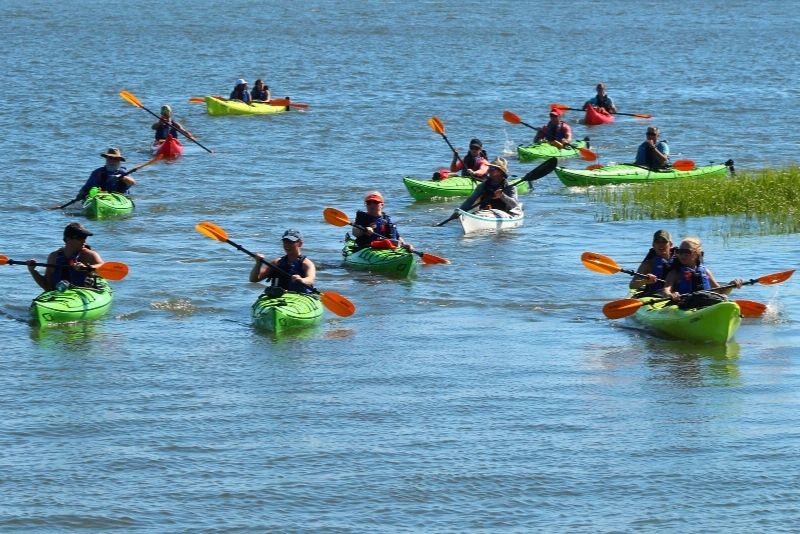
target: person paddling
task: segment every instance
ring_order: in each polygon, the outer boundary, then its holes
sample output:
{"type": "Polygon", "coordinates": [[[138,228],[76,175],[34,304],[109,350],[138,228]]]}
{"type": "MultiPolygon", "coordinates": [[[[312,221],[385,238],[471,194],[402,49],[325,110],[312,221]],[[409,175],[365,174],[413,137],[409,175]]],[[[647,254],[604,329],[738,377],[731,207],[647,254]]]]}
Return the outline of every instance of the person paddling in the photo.
{"type": "MultiPolygon", "coordinates": [[[[698,291],[709,290],[720,286],[711,271],[704,266],[702,245],[699,238],[689,237],[683,240],[677,250],[677,260],[665,279],[665,286],[662,291],[664,296],[678,302],[683,295],[698,291]]],[[[737,288],[743,287],[743,279],[737,278],[729,282],[737,288]]],[[[719,292],[725,294],[729,293],[733,288],[728,288],[719,292]]]]}
{"type": "Polygon", "coordinates": [[[271,93],[269,88],[261,79],[257,79],[254,84],[254,88],[252,89],[250,93],[252,101],[258,101],[265,102],[271,100],[271,93]]]}
{"type": "Polygon", "coordinates": [[[89,178],[79,191],[76,198],[84,199],[92,188],[96,187],[104,191],[119,193],[126,193],[131,186],[135,185],[135,180],[129,175],[124,175],[126,168],[121,166],[122,162],[127,161],[119,148],[113,147],[108,149],[105,153],[100,154],[106,161],[105,165],[94,170],[91,174],[89,178]]]}
{"type": "Polygon", "coordinates": [[[470,141],[468,154],[463,159],[463,166],[457,151],[453,150],[453,156],[450,167],[450,172],[456,172],[460,170],[462,176],[470,176],[482,181],[485,179],[489,170],[487,154],[480,139],[474,138],[470,141]]]}
{"type": "Polygon", "coordinates": [[[287,229],[282,236],[282,243],[285,255],[272,261],[284,274],[267,263],[263,255],[256,254],[257,259],[249,275],[250,282],[258,282],[268,278],[271,282],[271,286],[264,292],[273,296],[279,296],[281,290],[307,294],[313,293],[312,288],[315,282],[316,268],[312,261],[302,254],[303,238],[302,233],[295,229],[287,229]]]}
{"type": "Polygon", "coordinates": [[[390,246],[400,246],[409,251],[414,251],[413,245],[404,241],[400,235],[397,226],[392,222],[391,217],[383,211],[384,203],[384,196],[379,191],[371,191],[364,198],[366,211],[359,210],[356,212],[353,235],[356,239],[356,249],[377,245],[386,240],[390,241],[390,246]],[[356,227],[360,225],[363,229],[356,227]]]}
{"type": "Polygon", "coordinates": [[[538,130],[534,138],[534,144],[543,141],[547,141],[558,148],[562,148],[572,142],[572,134],[570,126],[565,122],[561,120],[561,113],[556,109],[551,109],[549,116],[549,121],[540,128],[538,130]]]}
{"type": "Polygon", "coordinates": [[[177,138],[178,132],[182,132],[190,139],[194,140],[194,138],[183,128],[181,124],[173,120],[171,107],[168,105],[162,105],[160,112],[160,120],[152,125],[152,129],[155,130],[155,140],[161,142],[165,141],[169,135],[174,138],[177,138]]]}
{"type": "Polygon", "coordinates": [[[245,103],[250,104],[252,99],[249,91],[248,90],[248,82],[245,80],[240,78],[235,81],[235,86],[230,95],[229,100],[239,100],[245,103]]]}
{"type": "Polygon", "coordinates": [[[589,105],[602,109],[611,114],[617,113],[617,109],[611,97],[607,95],[605,83],[601,82],[596,85],[596,95],[587,101],[581,109],[586,110],[589,105]]]}
{"type": "Polygon", "coordinates": [[[85,239],[94,234],[77,222],[71,222],[65,228],[63,234],[64,246],[50,253],[46,261],[49,265],[43,274],[36,270],[36,259],[29,259],[27,263],[29,272],[34,280],[43,290],[48,291],[56,289],[60,282],[82,287],[94,287],[94,277],[90,275],[91,270],[96,269],[104,263],[99,254],[90,248],[85,239]]]}
{"type": "Polygon", "coordinates": [[[664,286],[664,281],[672,266],[676,260],[675,255],[676,248],[671,241],[671,235],[668,231],[661,229],[654,233],[651,247],[637,270],[638,273],[647,275],[645,279],[637,276],[632,278],[629,285],[630,289],[640,289],[645,296],[661,291],[664,286]]]}
{"type": "Polygon", "coordinates": [[[461,205],[459,209],[463,211],[470,211],[477,205],[480,210],[498,209],[514,215],[521,213],[521,205],[518,200],[518,196],[516,187],[508,183],[508,163],[503,157],[496,157],[489,165],[488,179],[477,186],[471,195],[461,205]]]}
{"type": "Polygon", "coordinates": [[[646,167],[653,170],[663,169],[669,166],[669,161],[670,149],[666,140],[659,140],[660,132],[656,126],[648,126],[646,132],[646,140],[638,146],[635,164],[646,167]]]}

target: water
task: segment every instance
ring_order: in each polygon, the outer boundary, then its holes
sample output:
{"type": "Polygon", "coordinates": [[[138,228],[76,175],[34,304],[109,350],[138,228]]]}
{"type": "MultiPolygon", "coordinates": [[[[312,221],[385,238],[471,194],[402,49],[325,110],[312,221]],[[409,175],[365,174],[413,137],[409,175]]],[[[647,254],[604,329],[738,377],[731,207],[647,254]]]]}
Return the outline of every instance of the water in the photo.
{"type": "MultiPolygon", "coordinates": [[[[462,237],[456,224],[434,229],[456,203],[414,203],[400,182],[404,174],[427,176],[450,160],[449,148],[425,123],[439,115],[456,147],[480,136],[492,157],[530,139],[531,131],[502,121],[506,108],[535,126],[545,122],[549,102],[580,106],[602,79],[622,112],[654,114],[652,122],[621,118],[613,125],[588,130],[576,124],[576,136],[590,135],[603,163],[630,160],[649,123],[657,124],[677,155],[702,163],[734,158],[739,169],[797,163],[794,109],[799,98],[796,3],[589,3],[543,6],[504,2],[219,3],[204,0],[123,4],[8,0],[3,4],[0,139],[5,157],[0,173],[4,225],[0,253],[15,259],[45,258],[74,214],[45,209],[70,200],[109,146],[122,146],[130,166],[147,160],[152,116],[118,98],[121,88],[132,92],[152,111],[169,102],[177,118],[215,154],[189,145],[182,161],[148,167],[136,174],[136,214],[128,219],[87,223],[103,259],[128,263],[132,271],[116,288],[112,314],[95,323],[39,330],[27,324],[27,306],[38,290],[22,266],[2,266],[0,390],[0,530],[11,531],[357,531],[792,531],[797,523],[798,371],[798,285],[750,286],[737,295],[770,304],[764,320],[746,320],[728,347],[706,347],[659,339],[626,322],[609,322],[600,313],[603,303],[624,296],[627,275],[603,276],[584,269],[578,258],[585,249],[609,255],[626,267],[636,267],[657,227],[703,238],[709,264],[720,279],[749,278],[798,266],[795,236],[754,237],[724,218],[610,223],[596,222],[601,207],[548,176],[526,197],[527,226],[504,235],[462,237]],[[248,311],[260,288],[247,282],[251,259],[194,231],[200,220],[213,220],[249,249],[277,256],[282,230],[296,226],[306,234],[305,251],[319,266],[318,287],[348,296],[359,310],[345,320],[328,313],[320,329],[276,340],[251,328],[248,311]],[[320,212],[329,205],[354,214],[366,190],[381,189],[404,235],[419,248],[453,260],[453,265],[424,267],[413,281],[397,281],[341,269],[341,229],[326,225],[320,212]],[[311,111],[268,117],[211,118],[188,96],[227,93],[240,76],[266,79],[275,94],[311,104],[311,111]]],[[[511,171],[521,176],[531,168],[511,159],[511,171]]]]}

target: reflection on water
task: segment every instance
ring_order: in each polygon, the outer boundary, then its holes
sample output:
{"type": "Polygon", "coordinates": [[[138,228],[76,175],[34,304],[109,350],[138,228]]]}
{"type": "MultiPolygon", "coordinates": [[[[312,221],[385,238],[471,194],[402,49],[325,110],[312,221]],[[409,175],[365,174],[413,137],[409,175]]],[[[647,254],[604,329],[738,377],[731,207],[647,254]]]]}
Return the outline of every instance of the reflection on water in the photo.
{"type": "Polygon", "coordinates": [[[682,341],[660,339],[643,336],[641,340],[647,353],[646,364],[660,374],[666,372],[665,376],[669,381],[688,387],[719,386],[728,387],[741,385],[738,363],[740,345],[734,341],[724,345],[714,344],[701,344],[682,341]]]}
{"type": "Polygon", "coordinates": [[[70,323],[54,324],[43,326],[36,324],[32,324],[30,330],[30,335],[31,339],[42,347],[59,351],[67,350],[86,349],[90,343],[96,332],[96,323],[91,321],[79,321],[70,323]]]}

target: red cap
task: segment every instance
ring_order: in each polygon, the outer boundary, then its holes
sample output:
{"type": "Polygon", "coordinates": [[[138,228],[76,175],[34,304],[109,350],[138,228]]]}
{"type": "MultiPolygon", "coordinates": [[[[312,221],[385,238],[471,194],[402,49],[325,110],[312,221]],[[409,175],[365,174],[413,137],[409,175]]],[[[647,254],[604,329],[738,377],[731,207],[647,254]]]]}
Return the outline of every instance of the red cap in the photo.
{"type": "Polygon", "coordinates": [[[556,108],[552,108],[550,112],[550,116],[561,116],[561,114],[560,110],[556,108]]]}

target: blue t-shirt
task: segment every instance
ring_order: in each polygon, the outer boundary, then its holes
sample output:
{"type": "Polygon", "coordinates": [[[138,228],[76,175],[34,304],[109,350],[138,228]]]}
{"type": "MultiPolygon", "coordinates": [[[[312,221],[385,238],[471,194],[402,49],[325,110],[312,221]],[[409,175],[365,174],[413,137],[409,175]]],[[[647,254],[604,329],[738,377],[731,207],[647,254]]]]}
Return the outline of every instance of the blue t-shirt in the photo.
{"type": "MultiPolygon", "coordinates": [[[[653,168],[657,168],[659,166],[648,161],[647,155],[648,155],[648,142],[643,142],[638,148],[635,163],[637,165],[647,166],[653,168]]],[[[667,142],[662,140],[656,143],[656,148],[666,156],[669,157],[670,154],[667,142]]]]}
{"type": "Polygon", "coordinates": [[[126,172],[126,167],[121,167],[110,175],[104,166],[93,171],[87,181],[79,192],[78,196],[82,198],[86,196],[92,187],[98,187],[105,191],[121,193],[126,193],[129,187],[122,179],[122,175],[126,172]]]}
{"type": "Polygon", "coordinates": [[[592,97],[588,102],[592,105],[596,107],[603,107],[607,109],[615,108],[613,100],[609,95],[605,95],[604,99],[606,106],[600,106],[598,103],[598,97],[596,96],[592,97]]]}

